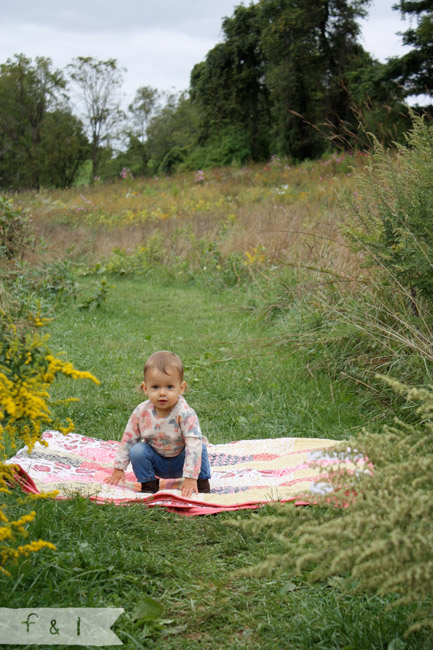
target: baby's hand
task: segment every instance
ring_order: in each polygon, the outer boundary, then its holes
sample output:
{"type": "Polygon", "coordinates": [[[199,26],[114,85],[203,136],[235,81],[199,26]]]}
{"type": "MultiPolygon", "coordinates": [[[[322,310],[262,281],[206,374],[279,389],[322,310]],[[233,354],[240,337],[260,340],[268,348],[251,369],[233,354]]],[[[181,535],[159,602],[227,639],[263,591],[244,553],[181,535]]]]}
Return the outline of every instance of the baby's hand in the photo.
{"type": "Polygon", "coordinates": [[[198,494],[197,481],[196,479],[190,478],[185,478],[183,481],[181,488],[181,495],[184,497],[189,497],[191,496],[193,492],[198,494]]]}
{"type": "Polygon", "coordinates": [[[125,475],[123,470],[119,469],[114,469],[111,475],[104,480],[104,482],[109,484],[116,485],[121,481],[124,485],[125,483],[125,475]]]}

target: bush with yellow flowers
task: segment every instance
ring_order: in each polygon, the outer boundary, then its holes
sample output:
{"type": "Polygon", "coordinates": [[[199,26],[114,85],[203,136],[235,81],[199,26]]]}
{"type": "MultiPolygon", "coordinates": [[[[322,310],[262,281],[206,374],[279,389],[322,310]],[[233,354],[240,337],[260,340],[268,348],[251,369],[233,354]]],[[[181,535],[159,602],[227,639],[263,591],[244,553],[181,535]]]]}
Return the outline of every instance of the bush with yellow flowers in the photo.
{"type": "MultiPolygon", "coordinates": [[[[36,442],[44,443],[41,437],[46,427],[55,428],[67,435],[75,427],[69,418],[64,422],[59,422],[53,415],[50,388],[57,375],[63,375],[75,379],[89,379],[98,384],[98,380],[89,372],[76,370],[71,363],[57,358],[52,354],[48,344],[49,335],[40,335],[40,329],[47,321],[38,315],[33,317],[33,327],[19,328],[8,319],[5,314],[0,312],[0,493],[12,495],[12,487],[15,481],[15,467],[5,463],[7,448],[14,449],[24,443],[31,452],[36,442]]],[[[45,547],[55,549],[53,544],[40,540],[18,546],[18,538],[27,535],[26,525],[36,517],[34,511],[23,515],[16,520],[9,520],[5,505],[0,505],[0,572],[8,573],[4,567],[9,562],[45,547]]]]}

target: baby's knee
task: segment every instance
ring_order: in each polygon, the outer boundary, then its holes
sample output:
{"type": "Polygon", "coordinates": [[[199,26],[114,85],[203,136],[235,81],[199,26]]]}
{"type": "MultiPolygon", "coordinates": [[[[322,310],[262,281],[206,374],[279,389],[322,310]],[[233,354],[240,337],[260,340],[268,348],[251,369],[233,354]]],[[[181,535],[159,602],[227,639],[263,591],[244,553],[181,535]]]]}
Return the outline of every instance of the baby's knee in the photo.
{"type": "Polygon", "coordinates": [[[142,442],[138,442],[133,444],[130,448],[129,455],[130,453],[130,459],[140,459],[148,456],[148,445],[142,442]]]}

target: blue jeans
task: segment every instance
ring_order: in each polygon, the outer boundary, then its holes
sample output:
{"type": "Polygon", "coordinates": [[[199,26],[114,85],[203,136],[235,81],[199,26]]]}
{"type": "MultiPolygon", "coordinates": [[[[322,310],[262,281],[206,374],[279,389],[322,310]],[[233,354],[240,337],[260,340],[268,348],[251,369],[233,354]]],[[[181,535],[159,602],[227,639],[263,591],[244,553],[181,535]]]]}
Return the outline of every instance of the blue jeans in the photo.
{"type": "MultiPolygon", "coordinates": [[[[181,478],[183,475],[183,469],[185,458],[185,448],[178,456],[172,457],[164,457],[159,454],[146,442],[139,442],[132,445],[130,449],[130,459],[135,476],[139,482],[147,482],[155,479],[155,474],[161,478],[181,478]]],[[[202,455],[201,470],[198,479],[210,479],[211,475],[207,449],[203,443],[202,450],[202,455]]]]}

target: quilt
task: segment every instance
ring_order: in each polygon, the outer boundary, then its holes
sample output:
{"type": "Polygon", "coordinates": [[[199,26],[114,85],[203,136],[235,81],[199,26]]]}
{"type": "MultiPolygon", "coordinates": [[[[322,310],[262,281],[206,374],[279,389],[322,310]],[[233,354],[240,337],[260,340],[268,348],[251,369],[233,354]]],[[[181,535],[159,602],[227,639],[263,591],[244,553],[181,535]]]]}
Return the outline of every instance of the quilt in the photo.
{"type": "MultiPolygon", "coordinates": [[[[188,498],[182,497],[179,488],[181,479],[161,479],[159,492],[153,495],[135,492],[132,484],[136,481],[130,465],[125,473],[126,483],[113,486],[103,482],[111,473],[119,441],[99,439],[74,433],[65,436],[56,431],[47,431],[42,435],[47,446],[37,443],[31,453],[24,447],[6,462],[17,465],[17,479],[24,491],[36,493],[57,490],[57,499],[66,499],[81,496],[88,498],[98,504],[130,505],[139,502],[148,507],[162,507],[186,516],[212,514],[225,511],[260,507],[265,504],[280,501],[292,501],[297,505],[307,505],[314,502],[314,496],[328,492],[327,476],[335,470],[336,460],[331,450],[340,441],[324,439],[284,437],[280,438],[243,440],[208,446],[208,450],[212,473],[210,494],[195,494],[188,498]]],[[[350,460],[340,462],[346,463],[349,472],[358,470],[350,460]]]]}

